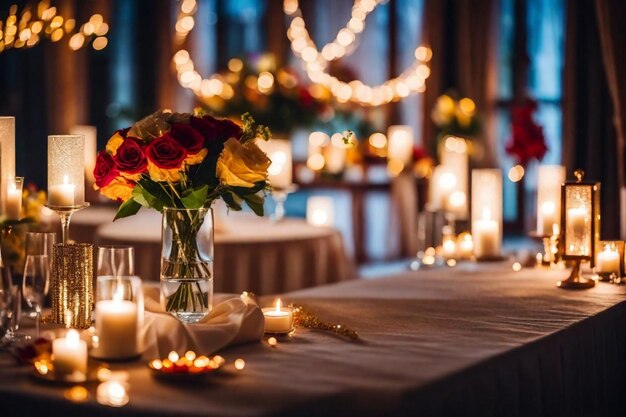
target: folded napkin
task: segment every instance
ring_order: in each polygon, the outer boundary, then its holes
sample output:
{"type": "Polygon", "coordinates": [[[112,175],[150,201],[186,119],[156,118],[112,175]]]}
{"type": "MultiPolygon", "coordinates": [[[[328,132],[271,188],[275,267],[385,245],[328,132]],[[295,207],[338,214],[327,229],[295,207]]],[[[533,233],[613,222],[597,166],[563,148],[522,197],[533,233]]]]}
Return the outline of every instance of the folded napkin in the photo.
{"type": "Polygon", "coordinates": [[[214,300],[214,305],[210,314],[201,321],[193,324],[183,324],[164,310],[159,301],[160,297],[159,289],[152,286],[144,286],[145,308],[144,341],[145,353],[153,357],[165,357],[171,351],[184,352],[188,350],[193,350],[201,354],[210,354],[229,346],[255,342],[259,342],[262,338],[264,330],[264,318],[261,310],[254,300],[248,297],[235,297],[227,295],[215,295],[214,300]]]}

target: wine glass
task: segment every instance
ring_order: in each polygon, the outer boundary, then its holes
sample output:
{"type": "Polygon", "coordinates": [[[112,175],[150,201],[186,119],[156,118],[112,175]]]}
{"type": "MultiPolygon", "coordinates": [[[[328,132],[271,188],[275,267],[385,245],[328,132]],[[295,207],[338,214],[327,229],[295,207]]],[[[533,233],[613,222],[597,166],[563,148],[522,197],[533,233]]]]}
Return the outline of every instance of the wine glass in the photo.
{"type": "Polygon", "coordinates": [[[0,339],[4,345],[5,340],[5,336],[12,322],[14,311],[14,305],[16,302],[12,288],[12,281],[9,269],[4,267],[1,256],[0,254],[0,339]]]}
{"type": "MultiPolygon", "coordinates": [[[[51,262],[52,264],[53,255],[52,251],[56,242],[56,233],[46,232],[26,232],[26,256],[33,255],[46,255],[48,260],[48,267],[51,272],[52,268],[51,262]]],[[[37,313],[26,304],[22,309],[22,313],[26,316],[32,318],[36,317],[37,313]]]]}
{"type": "Polygon", "coordinates": [[[118,245],[108,245],[106,246],[99,246],[98,248],[97,271],[96,272],[97,276],[134,276],[134,248],[130,246],[118,245]]]}
{"type": "Polygon", "coordinates": [[[35,310],[36,314],[36,334],[39,338],[39,326],[41,311],[44,301],[49,289],[50,277],[50,272],[49,259],[47,255],[27,255],[24,269],[22,290],[23,296],[29,306],[35,310]]]}

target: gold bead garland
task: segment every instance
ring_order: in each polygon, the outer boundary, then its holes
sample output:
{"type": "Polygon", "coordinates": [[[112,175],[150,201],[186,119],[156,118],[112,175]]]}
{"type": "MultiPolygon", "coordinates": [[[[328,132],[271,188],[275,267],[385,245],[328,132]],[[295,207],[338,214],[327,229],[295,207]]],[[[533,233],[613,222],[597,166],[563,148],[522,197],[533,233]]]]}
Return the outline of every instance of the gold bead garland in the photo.
{"type": "Polygon", "coordinates": [[[318,317],[301,306],[293,306],[294,324],[298,327],[303,327],[317,330],[328,331],[337,335],[350,339],[351,341],[355,341],[359,340],[358,333],[352,329],[343,325],[322,320],[318,317]]]}

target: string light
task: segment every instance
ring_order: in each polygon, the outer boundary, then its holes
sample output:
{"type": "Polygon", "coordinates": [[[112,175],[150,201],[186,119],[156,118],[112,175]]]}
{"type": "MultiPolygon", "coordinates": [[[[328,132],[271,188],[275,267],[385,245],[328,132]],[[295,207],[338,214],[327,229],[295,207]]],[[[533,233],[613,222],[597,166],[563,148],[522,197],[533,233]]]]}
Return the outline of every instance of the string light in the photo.
{"type": "Polygon", "coordinates": [[[356,0],[352,9],[352,17],[346,26],[339,30],[334,40],[322,47],[320,51],[308,33],[299,5],[298,0],[284,0],[283,9],[285,13],[291,20],[287,33],[294,54],[302,60],[307,74],[311,81],[327,87],[338,102],[353,102],[365,106],[378,106],[403,99],[411,94],[425,91],[425,80],[430,76],[430,69],[426,64],[432,57],[432,50],[422,45],[415,49],[415,62],[398,76],[375,86],[367,85],[358,80],[347,83],[330,74],[327,70],[329,63],[351,53],[357,39],[357,34],[363,31],[365,24],[365,18],[383,1],[379,0],[356,0]]]}
{"type": "Polygon", "coordinates": [[[60,42],[66,35],[68,40],[68,46],[71,50],[75,51],[91,44],[95,50],[103,50],[109,42],[105,36],[109,30],[109,26],[100,14],[95,14],[74,33],[77,20],[60,15],[56,7],[50,7],[50,0],[41,0],[35,7],[27,6],[22,12],[18,20],[18,9],[16,5],[11,6],[8,17],[4,22],[0,21],[0,52],[10,49],[29,48],[35,46],[43,39],[48,39],[53,42],[60,42]]]}

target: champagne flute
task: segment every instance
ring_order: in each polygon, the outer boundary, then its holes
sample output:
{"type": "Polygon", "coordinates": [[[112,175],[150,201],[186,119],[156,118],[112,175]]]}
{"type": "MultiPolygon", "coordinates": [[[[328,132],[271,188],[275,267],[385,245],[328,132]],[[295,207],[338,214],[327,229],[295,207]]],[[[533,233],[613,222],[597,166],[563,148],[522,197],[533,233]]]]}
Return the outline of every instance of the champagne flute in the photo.
{"type": "Polygon", "coordinates": [[[29,307],[33,308],[36,313],[36,337],[39,338],[39,326],[41,314],[41,310],[49,289],[50,277],[50,269],[48,255],[27,255],[23,277],[22,293],[29,307]]]}
{"type": "MultiPolygon", "coordinates": [[[[51,272],[52,268],[52,253],[54,245],[56,242],[56,233],[46,232],[26,232],[26,256],[33,255],[47,255],[48,262],[49,266],[48,267],[51,272]]],[[[30,308],[27,303],[22,309],[22,314],[31,318],[36,318],[36,312],[30,308]]]]}

